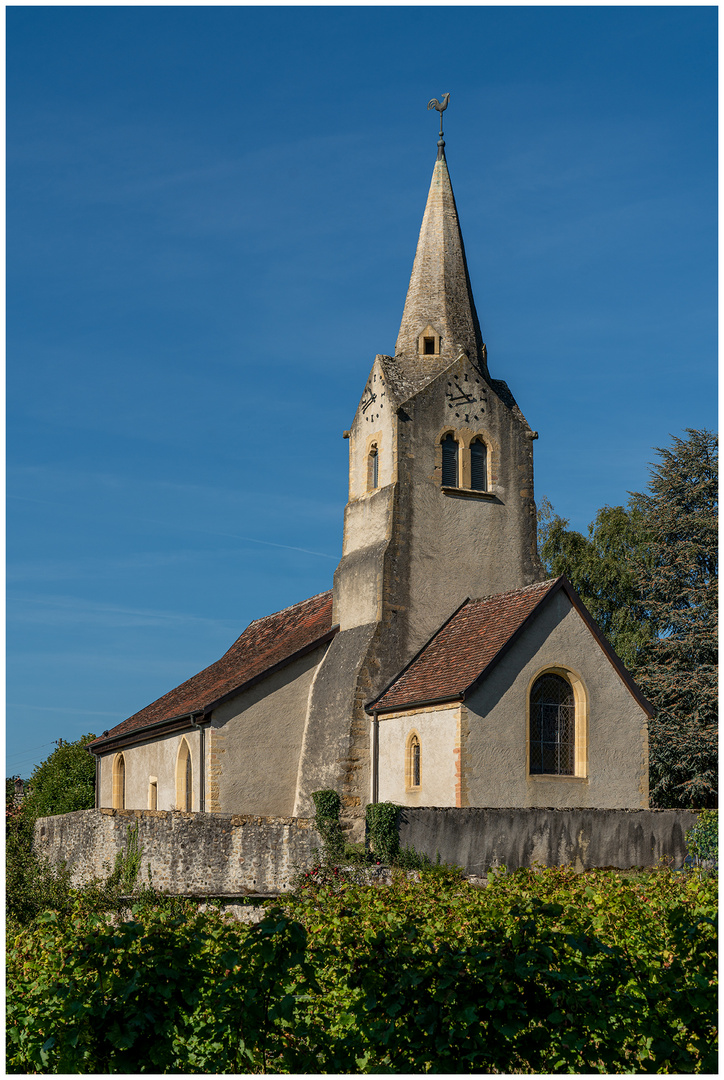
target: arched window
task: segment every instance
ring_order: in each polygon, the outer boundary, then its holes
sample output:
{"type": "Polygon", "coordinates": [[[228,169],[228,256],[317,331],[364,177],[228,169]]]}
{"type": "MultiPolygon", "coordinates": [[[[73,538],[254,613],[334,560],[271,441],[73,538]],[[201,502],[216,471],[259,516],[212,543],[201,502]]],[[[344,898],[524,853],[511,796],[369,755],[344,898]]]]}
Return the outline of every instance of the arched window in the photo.
{"type": "Polygon", "coordinates": [[[457,442],[452,434],[448,434],[441,442],[442,450],[442,487],[458,487],[458,474],[459,476],[458,464],[459,450],[457,442]]]}
{"type": "Polygon", "coordinates": [[[530,697],[530,773],[575,775],[575,704],[573,688],[565,678],[551,671],[541,675],[532,686],[530,697]]]}
{"type": "Polygon", "coordinates": [[[178,752],[176,772],[176,806],[178,810],[192,811],[193,778],[192,773],[192,763],[190,751],[187,741],[183,738],[178,752]]]}
{"type": "Polygon", "coordinates": [[[421,746],[419,736],[414,732],[409,735],[407,742],[405,767],[406,781],[406,788],[419,788],[421,785],[421,746]]]}
{"type": "Polygon", "coordinates": [[[471,482],[470,485],[472,490],[481,491],[487,491],[487,446],[481,438],[477,438],[471,443],[470,450],[471,482]]]}
{"type": "Polygon", "coordinates": [[[112,804],[114,809],[125,809],[125,762],[124,755],[121,753],[116,755],[113,763],[112,784],[112,804]]]}
{"type": "Polygon", "coordinates": [[[368,469],[367,484],[368,490],[375,490],[379,485],[379,457],[377,444],[373,443],[369,450],[368,459],[368,469]]]}

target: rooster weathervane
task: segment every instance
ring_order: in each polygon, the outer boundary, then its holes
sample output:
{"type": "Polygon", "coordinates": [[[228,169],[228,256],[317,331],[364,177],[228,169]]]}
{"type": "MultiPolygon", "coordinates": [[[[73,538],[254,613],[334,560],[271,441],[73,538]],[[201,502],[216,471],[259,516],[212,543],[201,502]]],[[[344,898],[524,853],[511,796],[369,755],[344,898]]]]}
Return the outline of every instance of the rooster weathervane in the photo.
{"type": "Polygon", "coordinates": [[[435,98],[431,99],[427,106],[427,110],[436,109],[440,115],[440,129],[438,147],[444,147],[443,128],[443,121],[442,114],[448,106],[450,95],[449,93],[445,93],[442,97],[442,101],[439,101],[435,98]]]}

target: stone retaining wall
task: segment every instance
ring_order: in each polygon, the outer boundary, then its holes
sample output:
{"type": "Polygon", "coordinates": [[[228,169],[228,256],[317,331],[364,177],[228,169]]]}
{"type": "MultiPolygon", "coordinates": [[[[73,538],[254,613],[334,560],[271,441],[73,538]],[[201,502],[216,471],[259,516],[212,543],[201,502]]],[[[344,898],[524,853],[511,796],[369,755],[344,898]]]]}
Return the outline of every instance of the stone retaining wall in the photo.
{"type": "Polygon", "coordinates": [[[579,871],[597,867],[631,868],[656,866],[665,858],[678,870],[686,859],[685,833],[694,826],[698,816],[695,811],[661,810],[513,808],[509,809],[463,808],[406,808],[400,812],[399,834],[402,847],[411,846],[435,860],[439,853],[442,862],[463,866],[469,875],[481,875],[491,868],[504,865],[509,869],[532,866],[537,863],[545,866],[568,865],[579,871]]]}
{"type": "MultiPolygon", "coordinates": [[[[138,825],[138,842],[142,850],[140,881],[147,881],[149,865],[152,885],[171,894],[204,897],[274,896],[289,889],[296,875],[317,863],[322,844],[310,818],[262,817],[199,813],[97,809],[38,819],[34,841],[37,852],[55,863],[65,860],[77,885],[108,874],[118,853],[126,848],[129,828],[138,825]]],[[[685,833],[696,823],[696,812],[664,810],[401,808],[399,820],[400,841],[435,860],[462,866],[470,876],[483,877],[490,868],[568,865],[579,871],[596,867],[628,868],[657,866],[664,858],[680,869],[686,856],[685,833]]]]}
{"type": "Polygon", "coordinates": [[[38,819],[35,831],[35,850],[55,863],[65,860],[71,870],[74,884],[83,884],[95,877],[104,877],[113,866],[116,854],[126,848],[129,828],[138,825],[138,842],[142,850],[140,881],[147,882],[149,865],[152,885],[166,892],[190,896],[215,896],[274,895],[289,889],[296,874],[315,862],[314,849],[321,849],[321,841],[310,820],[301,818],[261,817],[167,811],[146,811],[97,809],[38,819]]]}

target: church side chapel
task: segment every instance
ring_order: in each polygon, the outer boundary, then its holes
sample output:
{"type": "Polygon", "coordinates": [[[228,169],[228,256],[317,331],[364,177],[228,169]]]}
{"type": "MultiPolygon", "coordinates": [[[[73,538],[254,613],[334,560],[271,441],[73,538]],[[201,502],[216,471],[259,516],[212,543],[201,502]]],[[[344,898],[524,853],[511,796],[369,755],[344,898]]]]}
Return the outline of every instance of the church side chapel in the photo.
{"type": "Polygon", "coordinates": [[[97,739],[88,747],[97,759],[97,806],[280,816],[312,816],[311,792],[333,787],[342,797],[344,819],[353,839],[361,834],[366,803],[387,800],[409,806],[647,808],[649,705],[565,578],[546,580],[537,554],[532,431],[504,380],[492,378],[473,297],[445,151],[441,117],[450,95],[429,104],[441,113],[438,148],[394,356],[376,355],[349,431],[349,497],[344,513],[342,556],[330,590],[251,623],[219,660],[97,739]]]}

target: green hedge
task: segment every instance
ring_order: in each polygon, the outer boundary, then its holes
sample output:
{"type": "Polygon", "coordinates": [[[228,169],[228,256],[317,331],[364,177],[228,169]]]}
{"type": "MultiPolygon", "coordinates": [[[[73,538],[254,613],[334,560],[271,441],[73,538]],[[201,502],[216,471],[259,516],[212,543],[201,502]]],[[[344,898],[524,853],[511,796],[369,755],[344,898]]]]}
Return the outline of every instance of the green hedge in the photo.
{"type": "Polygon", "coordinates": [[[716,1071],[716,881],[711,877],[662,871],[629,879],[603,871],[577,876],[566,869],[498,875],[486,889],[475,889],[455,876],[423,872],[417,884],[398,874],[389,888],[360,887],[332,870],[318,884],[308,877],[297,893],[254,928],[225,923],[214,912],[138,910],[133,921],[114,926],[78,906],[71,920],[48,914],[31,929],[11,932],[8,953],[8,1069],[12,1072],[183,1072],[187,1073],[460,1072],[534,1073],[707,1072],[716,1071]]]}

